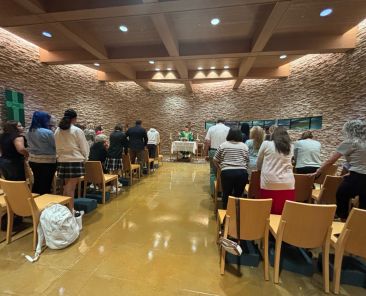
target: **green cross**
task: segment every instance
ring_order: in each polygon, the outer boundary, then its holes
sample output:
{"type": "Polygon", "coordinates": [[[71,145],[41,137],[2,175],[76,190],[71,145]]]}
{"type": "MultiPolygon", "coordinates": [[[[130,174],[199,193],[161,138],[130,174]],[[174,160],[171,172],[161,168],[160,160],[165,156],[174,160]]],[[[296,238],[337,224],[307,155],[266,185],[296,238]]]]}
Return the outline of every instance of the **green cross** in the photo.
{"type": "Polygon", "coordinates": [[[18,112],[22,109],[24,109],[24,103],[19,102],[18,97],[18,93],[13,91],[12,90],[11,96],[12,94],[11,101],[6,101],[6,107],[11,108],[12,108],[13,114],[13,119],[16,121],[20,121],[20,112],[18,112]]]}

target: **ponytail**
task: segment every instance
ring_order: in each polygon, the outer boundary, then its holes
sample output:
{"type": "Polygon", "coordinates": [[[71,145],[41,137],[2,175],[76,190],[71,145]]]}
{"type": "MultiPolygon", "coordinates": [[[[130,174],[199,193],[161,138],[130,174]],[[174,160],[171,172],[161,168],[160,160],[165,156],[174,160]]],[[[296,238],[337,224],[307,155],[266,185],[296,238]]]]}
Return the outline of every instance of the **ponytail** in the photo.
{"type": "Polygon", "coordinates": [[[61,120],[59,124],[60,129],[65,130],[66,130],[70,129],[71,125],[71,118],[67,116],[64,116],[61,120]]]}

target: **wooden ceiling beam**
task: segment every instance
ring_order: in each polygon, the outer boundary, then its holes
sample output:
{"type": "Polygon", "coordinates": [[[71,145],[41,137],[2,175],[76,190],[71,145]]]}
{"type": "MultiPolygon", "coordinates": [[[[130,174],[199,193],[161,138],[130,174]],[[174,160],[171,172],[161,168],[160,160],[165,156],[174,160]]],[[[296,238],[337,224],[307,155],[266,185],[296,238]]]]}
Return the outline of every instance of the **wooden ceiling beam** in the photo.
{"type": "Polygon", "coordinates": [[[193,92],[192,83],[191,81],[185,81],[184,84],[186,88],[186,90],[190,93],[192,93],[193,92]]]}
{"type": "MultiPolygon", "coordinates": [[[[274,31],[292,2],[290,1],[280,1],[275,4],[268,17],[262,27],[257,33],[252,46],[251,52],[261,52],[264,48],[272,36],[274,31]]],[[[243,80],[241,78],[247,75],[254,64],[256,57],[250,57],[243,60],[239,68],[239,79],[234,83],[233,89],[239,88],[243,80]]]]}
{"type": "Polygon", "coordinates": [[[39,1],[35,0],[13,0],[13,2],[14,2],[28,11],[33,14],[41,14],[45,13],[45,11],[43,6],[39,1]]]}
{"type": "MultiPolygon", "coordinates": [[[[276,0],[201,0],[179,0],[175,1],[170,1],[147,3],[132,5],[114,6],[112,7],[64,11],[49,13],[42,13],[31,15],[8,17],[2,17],[0,20],[0,27],[10,27],[32,25],[46,23],[73,21],[122,17],[159,14],[164,13],[169,13],[200,10],[214,9],[237,6],[255,5],[276,3],[276,0]]],[[[21,2],[24,0],[17,0],[16,1],[21,2]]]]}

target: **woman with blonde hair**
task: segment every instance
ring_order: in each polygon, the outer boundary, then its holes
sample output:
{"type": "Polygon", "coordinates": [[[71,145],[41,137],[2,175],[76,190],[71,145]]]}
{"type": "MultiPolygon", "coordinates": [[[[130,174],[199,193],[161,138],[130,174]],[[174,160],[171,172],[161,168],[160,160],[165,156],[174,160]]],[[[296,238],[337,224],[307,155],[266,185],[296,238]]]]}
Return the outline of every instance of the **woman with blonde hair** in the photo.
{"type": "Polygon", "coordinates": [[[336,193],[337,207],[336,213],[339,218],[346,220],[348,216],[349,204],[349,200],[358,195],[359,197],[359,208],[366,209],[366,185],[365,187],[366,179],[366,121],[362,120],[350,120],[344,124],[343,128],[344,140],[337,148],[333,155],[313,174],[318,176],[325,171],[327,167],[333,164],[342,156],[343,156],[349,164],[349,175],[345,176],[336,193]]]}
{"type": "Polygon", "coordinates": [[[259,126],[253,126],[250,131],[250,139],[246,141],[249,151],[249,164],[248,171],[249,177],[251,172],[251,171],[256,169],[256,165],[258,154],[258,152],[264,140],[265,134],[264,130],[259,126]]]}

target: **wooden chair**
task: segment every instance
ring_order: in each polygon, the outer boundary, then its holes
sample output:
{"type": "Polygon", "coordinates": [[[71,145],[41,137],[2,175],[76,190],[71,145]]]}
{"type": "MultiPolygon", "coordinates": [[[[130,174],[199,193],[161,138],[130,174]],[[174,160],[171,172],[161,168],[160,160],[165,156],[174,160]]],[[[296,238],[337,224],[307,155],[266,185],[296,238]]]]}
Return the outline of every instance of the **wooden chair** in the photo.
{"type": "Polygon", "coordinates": [[[325,180],[321,189],[314,189],[312,192],[312,199],[318,204],[336,204],[336,193],[339,186],[343,179],[343,177],[341,176],[334,176],[326,175],[325,180]]]}
{"type": "Polygon", "coordinates": [[[248,198],[254,199],[256,198],[260,198],[260,171],[255,171],[255,170],[251,172],[251,176],[250,179],[249,184],[246,185],[245,189],[248,193],[248,198]]]}
{"type": "Polygon", "coordinates": [[[331,244],[335,251],[333,285],[333,291],[335,294],[339,294],[340,286],[340,281],[342,265],[343,256],[345,252],[349,253],[353,255],[361,257],[366,259],[366,235],[364,229],[366,222],[366,210],[364,210],[353,208],[342,228],[339,237],[332,235],[331,240],[331,244]]]}
{"type": "Polygon", "coordinates": [[[128,155],[124,154],[122,155],[123,169],[123,173],[125,176],[129,175],[130,179],[130,185],[132,185],[133,179],[133,174],[134,172],[138,174],[138,178],[140,179],[141,173],[141,168],[139,164],[131,164],[130,157],[129,153],[128,155]]]}
{"type": "Polygon", "coordinates": [[[300,202],[307,202],[311,201],[313,184],[314,184],[314,176],[305,174],[294,174],[295,182],[295,201],[300,202]]]}
{"type": "Polygon", "coordinates": [[[218,197],[219,193],[222,193],[221,178],[221,170],[217,169],[216,180],[214,182],[214,195],[213,193],[214,201],[214,209],[215,215],[217,214],[218,206],[218,197]]]}
{"type": "Polygon", "coordinates": [[[94,186],[97,185],[101,188],[102,194],[102,201],[103,205],[105,203],[106,189],[106,184],[113,182],[114,182],[116,188],[116,192],[115,193],[117,197],[118,193],[118,175],[103,174],[103,170],[102,165],[100,161],[86,161],[85,164],[84,188],[83,195],[85,198],[86,194],[87,184],[91,182],[94,186]]]}
{"type": "Polygon", "coordinates": [[[150,158],[149,155],[148,149],[147,151],[145,148],[144,153],[144,163],[147,167],[147,173],[149,174],[151,170],[150,167],[151,164],[154,164],[154,158],[150,158]]]}
{"type": "MultiPolygon", "coordinates": [[[[229,237],[242,240],[255,240],[264,239],[264,245],[263,256],[264,258],[264,276],[265,280],[269,280],[268,246],[270,211],[271,211],[272,199],[244,199],[240,198],[240,238],[237,237],[236,208],[236,198],[230,196],[228,200],[228,204],[225,219],[224,233],[223,236],[225,238],[229,237]]],[[[220,267],[221,274],[224,274],[225,268],[225,256],[226,252],[224,248],[221,248],[220,267]]]]}
{"type": "Polygon", "coordinates": [[[160,151],[160,142],[157,147],[157,151],[156,155],[157,154],[158,164],[160,167],[160,163],[163,163],[163,156],[160,151]]]}
{"type": "Polygon", "coordinates": [[[324,289],[327,294],[329,291],[329,259],[330,239],[332,231],[332,223],[336,209],[336,205],[319,205],[299,203],[290,201],[286,201],[282,215],[270,215],[270,230],[276,240],[275,253],[274,276],[274,281],[277,285],[279,282],[281,247],[283,242],[302,248],[315,248],[322,247],[323,251],[323,273],[324,289]]]}
{"type": "Polygon", "coordinates": [[[314,180],[314,183],[322,185],[324,183],[326,175],[334,176],[336,175],[338,167],[338,166],[334,164],[330,166],[329,166],[319,177],[314,180]]]}
{"type": "Polygon", "coordinates": [[[12,231],[14,214],[24,217],[28,216],[32,216],[33,224],[33,249],[36,249],[37,239],[37,230],[40,214],[50,203],[57,203],[67,205],[70,209],[71,203],[71,197],[46,194],[34,198],[30,190],[26,181],[8,181],[0,179],[1,188],[4,190],[7,207],[8,220],[7,227],[7,244],[11,243],[12,239],[12,231]]]}

